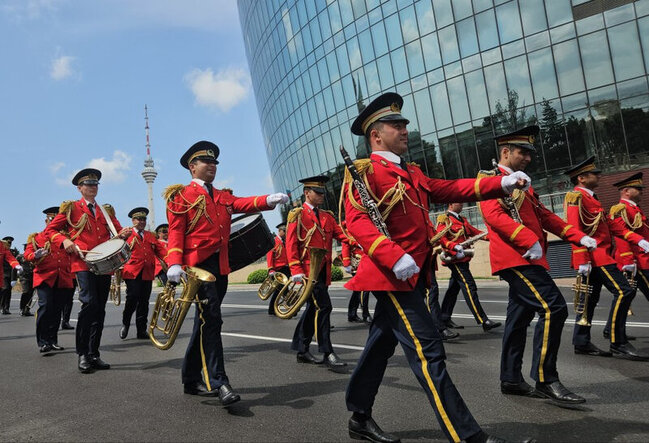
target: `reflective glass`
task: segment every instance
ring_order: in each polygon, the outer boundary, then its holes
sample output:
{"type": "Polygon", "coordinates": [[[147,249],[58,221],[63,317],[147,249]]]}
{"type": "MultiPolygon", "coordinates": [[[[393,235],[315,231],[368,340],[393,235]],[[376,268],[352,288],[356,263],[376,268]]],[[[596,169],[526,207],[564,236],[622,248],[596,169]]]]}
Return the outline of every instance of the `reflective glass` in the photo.
{"type": "Polygon", "coordinates": [[[613,71],[609,54],[605,31],[599,31],[579,38],[579,42],[586,81],[587,88],[593,88],[613,82],[613,71]]]}
{"type": "Polygon", "coordinates": [[[522,39],[502,46],[502,50],[503,58],[508,59],[506,58],[511,58],[524,53],[525,49],[524,41],[522,39]]]}
{"type": "Polygon", "coordinates": [[[456,128],[456,136],[459,154],[461,159],[462,177],[475,177],[479,169],[479,164],[477,155],[473,130],[470,124],[462,125],[456,128]]]}
{"type": "Polygon", "coordinates": [[[455,61],[459,59],[459,53],[455,30],[454,26],[450,26],[445,28],[438,31],[439,40],[442,56],[443,62],[446,64],[455,61]]]}
{"type": "Polygon", "coordinates": [[[314,47],[318,47],[322,42],[322,36],[321,36],[319,23],[317,20],[313,20],[309,22],[309,26],[311,30],[311,35],[314,47]]]}
{"type": "Polygon", "coordinates": [[[649,93],[649,91],[647,88],[647,79],[644,77],[638,78],[619,83],[617,84],[618,94],[620,98],[624,98],[631,97],[637,95],[649,93]]]}
{"type": "Polygon", "coordinates": [[[387,34],[389,47],[392,50],[403,45],[402,34],[396,31],[401,27],[398,16],[399,15],[395,14],[385,19],[386,30],[388,30],[387,34]]]}
{"type": "Polygon", "coordinates": [[[606,86],[588,91],[589,104],[599,106],[606,102],[605,106],[610,106],[610,104],[614,102],[617,103],[617,95],[616,90],[614,85],[606,86]]]}
{"type": "Polygon", "coordinates": [[[541,136],[543,144],[543,149],[544,159],[548,170],[564,168],[569,158],[569,152],[568,145],[565,134],[565,124],[562,119],[560,105],[558,100],[552,101],[545,100],[541,103],[539,113],[539,123],[541,136]]]}
{"type": "Polygon", "coordinates": [[[326,63],[328,67],[330,76],[330,83],[334,82],[340,78],[340,74],[338,70],[338,64],[337,66],[336,56],[335,52],[331,52],[326,58],[326,63]]]}
{"type": "Polygon", "coordinates": [[[551,41],[555,44],[575,37],[575,30],[573,22],[566,24],[550,30],[551,41]]]}
{"type": "Polygon", "coordinates": [[[365,0],[351,0],[352,2],[352,8],[355,20],[356,19],[367,13],[366,7],[365,4],[365,0]]]}
{"type": "Polygon", "coordinates": [[[481,70],[479,70],[466,74],[465,77],[466,89],[473,119],[489,116],[489,109],[485,86],[483,78],[483,74],[481,70]]]}
{"type": "Polygon", "coordinates": [[[345,45],[340,45],[336,50],[336,57],[337,57],[340,74],[342,77],[350,72],[350,65],[347,53],[347,49],[345,45]]]}
{"type": "Polygon", "coordinates": [[[639,39],[635,22],[630,22],[625,24],[608,29],[608,33],[616,78],[619,81],[635,77],[645,73],[642,63],[642,54],[639,39]]]}
{"type": "Polygon", "coordinates": [[[444,74],[443,69],[439,68],[428,73],[427,77],[429,84],[435,84],[439,82],[444,81],[444,74]]]}
{"type": "Polygon", "coordinates": [[[501,102],[501,104],[507,104],[507,92],[505,78],[503,70],[502,63],[498,63],[484,68],[484,77],[486,82],[491,112],[494,112],[497,102],[501,102]]]}
{"type": "Polygon", "coordinates": [[[462,20],[462,19],[471,16],[472,12],[471,0],[452,0],[452,4],[455,20],[456,21],[462,20]]]}
{"type": "Polygon", "coordinates": [[[440,161],[441,157],[440,149],[436,142],[434,134],[430,134],[421,138],[421,141],[425,158],[425,168],[427,176],[434,178],[444,178],[444,172],[443,167],[440,161]]]}
{"type": "Polygon", "coordinates": [[[606,22],[607,28],[612,26],[635,18],[633,4],[627,4],[622,6],[605,11],[604,15],[606,22]]]}
{"type": "Polygon", "coordinates": [[[449,108],[446,87],[444,83],[440,83],[430,87],[431,101],[432,99],[435,121],[437,128],[447,128],[452,126],[450,110],[449,108]]]}
{"type": "Polygon", "coordinates": [[[567,112],[583,108],[588,105],[585,91],[580,93],[568,96],[562,97],[561,98],[562,105],[564,112],[567,112]]]}
{"type": "Polygon", "coordinates": [[[545,31],[540,33],[536,34],[525,39],[526,49],[529,52],[545,47],[550,45],[549,31],[545,31]]]}
{"type": "Polygon", "coordinates": [[[634,2],[634,4],[636,11],[637,17],[641,17],[649,14],[649,0],[638,0],[634,2]]]}
{"type": "MultiPolygon", "coordinates": [[[[340,0],[338,1],[340,8],[340,13],[342,20],[343,28],[353,22],[354,18],[353,12],[350,0],[340,0]]],[[[308,4],[312,2],[306,2],[308,4]]]]}
{"type": "Polygon", "coordinates": [[[436,21],[437,21],[437,27],[438,29],[448,25],[453,22],[453,17],[451,5],[449,0],[434,0],[433,3],[436,21]]]}
{"type": "MultiPolygon", "coordinates": [[[[329,15],[329,20],[331,25],[332,31],[334,34],[340,31],[343,27],[339,8],[339,2],[334,2],[328,5],[327,11],[329,15]]],[[[298,9],[304,10],[304,8],[300,8],[298,9]]]]}
{"type": "Polygon", "coordinates": [[[388,52],[388,48],[387,39],[383,22],[380,22],[371,27],[371,33],[374,44],[375,52],[377,57],[382,55],[388,52]]]}
{"type": "Polygon", "coordinates": [[[419,37],[419,32],[417,26],[417,21],[415,15],[414,7],[410,6],[400,11],[399,13],[401,24],[401,30],[403,38],[404,43],[407,43],[419,37]]]}
{"type": "Polygon", "coordinates": [[[425,133],[434,131],[435,127],[432,107],[428,90],[421,90],[413,94],[414,97],[415,107],[418,117],[420,132],[425,133]]]}
{"type": "Polygon", "coordinates": [[[577,34],[581,35],[601,29],[604,27],[604,22],[603,15],[600,13],[577,21],[576,24],[577,34]]]}
{"type": "Polygon", "coordinates": [[[386,90],[393,87],[395,83],[392,72],[392,68],[389,55],[387,55],[377,59],[377,63],[378,71],[382,89],[386,90]]]}
{"type": "Polygon", "coordinates": [[[370,61],[375,59],[373,47],[372,40],[369,29],[359,33],[358,37],[362,59],[364,64],[370,61]]]}
{"type": "Polygon", "coordinates": [[[496,14],[498,25],[498,30],[500,37],[501,43],[507,43],[522,37],[522,32],[517,2],[512,2],[496,7],[496,14]]]}
{"type": "Polygon", "coordinates": [[[424,88],[428,87],[427,76],[423,74],[419,76],[411,79],[411,86],[413,91],[417,91],[424,88]]]}
{"type": "Polygon", "coordinates": [[[473,18],[468,18],[456,24],[461,57],[466,57],[478,52],[478,44],[475,24],[473,18]]]}
{"type": "Polygon", "coordinates": [[[621,165],[625,163],[626,147],[620,113],[619,104],[616,100],[614,105],[608,101],[604,104],[590,106],[590,111],[592,115],[592,124],[594,128],[599,157],[599,164],[603,169],[612,170],[618,170],[621,165]]]}
{"type": "Polygon", "coordinates": [[[646,71],[649,72],[649,16],[638,20],[638,24],[640,32],[641,40],[646,67],[646,71]]]}
{"type": "Polygon", "coordinates": [[[441,59],[439,49],[437,34],[433,33],[426,36],[421,39],[426,70],[429,71],[441,66],[441,59]]]}
{"type": "Polygon", "coordinates": [[[459,76],[447,81],[448,92],[451,108],[454,124],[462,123],[471,120],[469,110],[463,77],[459,76]]]}
{"type": "Polygon", "coordinates": [[[381,90],[378,72],[375,61],[365,65],[364,68],[366,76],[366,81],[369,95],[378,94],[381,90]]]}
{"type": "Polygon", "coordinates": [[[522,106],[533,104],[534,100],[532,96],[532,91],[528,71],[526,56],[519,56],[519,57],[508,60],[504,62],[507,84],[509,89],[517,92],[519,96],[519,104],[522,106]]]}
{"type": "Polygon", "coordinates": [[[362,64],[362,60],[357,38],[354,38],[347,41],[347,50],[349,58],[349,63],[352,71],[358,69],[362,64]]]}
{"type": "Polygon", "coordinates": [[[630,99],[622,100],[620,106],[626,132],[628,149],[631,155],[638,154],[645,157],[647,150],[647,140],[649,137],[649,95],[643,95],[630,99]]]}
{"type": "Polygon", "coordinates": [[[557,82],[556,82],[553,62],[551,48],[547,48],[528,54],[528,59],[533,87],[536,101],[539,102],[545,98],[550,99],[558,96],[557,82]]]}
{"type": "Polygon", "coordinates": [[[454,179],[461,178],[461,173],[459,165],[459,157],[456,144],[455,136],[452,130],[438,132],[440,149],[445,172],[446,179],[454,179]]]}
{"type": "Polygon", "coordinates": [[[554,27],[562,24],[572,20],[572,11],[571,7],[570,0],[550,0],[545,2],[546,10],[548,21],[549,27],[554,27]]]}
{"type": "Polygon", "coordinates": [[[421,47],[419,41],[415,41],[410,43],[405,46],[408,63],[408,67],[410,72],[411,77],[417,76],[425,72],[424,67],[424,61],[422,55],[421,47]]]}
{"type": "Polygon", "coordinates": [[[493,10],[489,10],[475,16],[475,20],[479,39],[480,47],[482,51],[498,46],[499,42],[495,18],[493,10]]]}
{"type": "Polygon", "coordinates": [[[490,50],[486,51],[482,53],[482,60],[484,66],[489,65],[498,62],[502,60],[502,57],[500,47],[497,47],[490,50]]]}
{"type": "Polygon", "coordinates": [[[462,67],[464,71],[464,72],[468,72],[472,71],[481,67],[482,65],[481,59],[479,54],[475,54],[475,55],[469,57],[462,60],[462,67]]]}
{"type": "Polygon", "coordinates": [[[407,66],[404,49],[400,48],[390,53],[393,68],[394,72],[395,82],[400,83],[405,81],[409,78],[407,66]]]}
{"type": "Polygon", "coordinates": [[[492,160],[497,158],[497,153],[495,143],[493,139],[494,135],[491,125],[490,119],[485,118],[485,119],[474,122],[474,134],[475,138],[479,164],[479,168],[486,170],[493,169],[492,160]]]}
{"type": "Polygon", "coordinates": [[[544,0],[525,0],[519,2],[521,18],[525,35],[529,35],[547,29],[547,25],[544,8],[544,0]]]}
{"type": "Polygon", "coordinates": [[[425,35],[435,30],[436,28],[434,15],[431,0],[421,0],[415,3],[416,16],[417,16],[419,28],[421,35],[425,35]]]}
{"type": "Polygon", "coordinates": [[[578,54],[577,44],[575,40],[571,40],[554,46],[553,47],[556,68],[558,76],[559,89],[562,95],[570,94],[584,89],[584,85],[582,71],[578,54]]]}
{"type": "Polygon", "coordinates": [[[476,13],[491,7],[493,6],[493,4],[492,0],[473,0],[473,4],[474,12],[477,12],[476,13]]]}

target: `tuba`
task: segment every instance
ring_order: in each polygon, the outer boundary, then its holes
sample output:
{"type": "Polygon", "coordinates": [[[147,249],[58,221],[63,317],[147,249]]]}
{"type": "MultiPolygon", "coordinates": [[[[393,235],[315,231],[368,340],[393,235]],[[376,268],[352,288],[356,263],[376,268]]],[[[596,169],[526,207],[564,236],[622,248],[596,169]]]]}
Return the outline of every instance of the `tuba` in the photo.
{"type": "Polygon", "coordinates": [[[577,325],[582,326],[591,326],[591,324],[587,318],[588,304],[591,293],[592,295],[593,288],[589,283],[590,272],[585,276],[585,283],[583,274],[577,274],[575,285],[573,285],[574,297],[574,310],[576,315],[580,316],[580,318],[577,322],[577,325]]]}
{"type": "Polygon", "coordinates": [[[267,300],[278,288],[286,286],[290,281],[290,280],[287,276],[280,272],[276,272],[272,275],[268,275],[266,279],[262,283],[258,290],[257,294],[261,300],[267,300]]]}
{"type": "MultiPolygon", "coordinates": [[[[624,271],[623,273],[626,279],[633,290],[637,290],[638,283],[632,271],[624,271]]],[[[631,308],[629,306],[627,315],[629,316],[633,316],[634,314],[631,308]]]]}
{"type": "Polygon", "coordinates": [[[113,302],[115,306],[119,306],[121,303],[121,291],[122,273],[122,269],[117,269],[114,273],[111,278],[110,293],[109,291],[111,301],[113,302]]]}
{"type": "Polygon", "coordinates": [[[310,265],[310,269],[308,278],[304,279],[303,284],[299,285],[289,280],[277,297],[275,301],[274,310],[277,317],[284,319],[289,319],[295,316],[311,295],[318,275],[320,271],[327,252],[327,250],[321,248],[309,247],[310,265]]]}
{"type": "Polygon", "coordinates": [[[197,303],[206,304],[208,300],[198,300],[197,293],[200,287],[205,282],[214,282],[216,279],[214,275],[207,271],[196,267],[187,266],[183,266],[183,269],[186,273],[186,277],[180,277],[183,284],[182,294],[179,298],[175,298],[176,289],[176,285],[171,282],[167,283],[164,288],[158,295],[148,329],[149,336],[154,346],[161,350],[166,350],[172,347],[177,337],[188,310],[192,303],[197,303]],[[167,338],[164,342],[157,339],[154,334],[157,329],[167,338]]]}

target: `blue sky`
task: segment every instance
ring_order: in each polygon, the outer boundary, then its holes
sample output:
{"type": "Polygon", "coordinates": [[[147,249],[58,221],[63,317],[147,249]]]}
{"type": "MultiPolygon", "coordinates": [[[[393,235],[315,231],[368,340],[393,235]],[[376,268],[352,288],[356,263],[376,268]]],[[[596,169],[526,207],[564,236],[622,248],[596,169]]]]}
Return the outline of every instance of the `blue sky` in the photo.
{"type": "MultiPolygon", "coordinates": [[[[156,224],[166,221],[161,194],[166,185],[189,182],[189,173],[178,164],[179,158],[190,145],[201,139],[213,141],[222,149],[215,186],[232,188],[237,196],[274,193],[248,69],[235,0],[0,0],[0,55],[3,67],[0,71],[0,151],[2,160],[0,214],[0,238],[12,234],[21,245],[29,233],[43,229],[43,208],[81,197],[69,180],[80,168],[96,166],[104,172],[97,201],[114,205],[122,225],[130,225],[127,213],[134,207],[147,205],[147,189],[141,174],[145,153],[144,106],[149,108],[150,142],[158,176],[154,185],[156,224]]],[[[279,210],[264,213],[271,230],[280,220],[279,210]]]]}

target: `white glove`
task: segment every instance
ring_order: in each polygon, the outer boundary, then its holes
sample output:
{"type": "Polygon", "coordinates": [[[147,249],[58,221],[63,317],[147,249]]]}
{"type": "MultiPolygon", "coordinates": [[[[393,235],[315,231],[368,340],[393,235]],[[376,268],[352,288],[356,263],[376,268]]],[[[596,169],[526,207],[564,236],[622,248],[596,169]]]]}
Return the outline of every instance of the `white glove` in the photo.
{"type": "Polygon", "coordinates": [[[585,264],[583,264],[579,265],[578,274],[586,276],[584,275],[586,275],[591,272],[592,268],[592,265],[589,263],[585,264]]]}
{"type": "Polygon", "coordinates": [[[291,276],[291,281],[295,283],[301,283],[303,282],[304,274],[302,273],[294,275],[291,276]]]}
{"type": "Polygon", "coordinates": [[[581,245],[586,247],[588,250],[592,252],[597,246],[597,242],[594,238],[587,236],[585,236],[580,239],[580,243],[581,245]]]}
{"type": "Polygon", "coordinates": [[[530,177],[522,171],[516,171],[511,174],[506,176],[503,176],[501,182],[501,187],[505,193],[510,194],[517,188],[525,191],[530,188],[531,181],[530,177]],[[521,189],[518,185],[518,180],[526,180],[524,185],[521,189]]]}
{"type": "Polygon", "coordinates": [[[543,257],[543,250],[538,240],[530,249],[528,249],[522,257],[531,260],[537,260],[543,257]]]}
{"type": "Polygon", "coordinates": [[[274,208],[277,204],[281,203],[284,204],[288,203],[289,199],[287,194],[282,193],[274,193],[276,194],[271,194],[267,196],[267,200],[266,201],[267,205],[274,208]]]}
{"type": "Polygon", "coordinates": [[[456,245],[454,248],[454,249],[457,253],[455,256],[456,259],[461,259],[465,257],[464,250],[462,246],[460,245],[456,245]]]}
{"type": "Polygon", "coordinates": [[[20,276],[23,274],[24,270],[22,266],[21,265],[17,265],[15,268],[19,277],[20,276]]]}
{"type": "Polygon", "coordinates": [[[344,266],[344,268],[342,269],[344,269],[346,273],[351,274],[352,270],[352,267],[350,266],[344,266]]]}
{"type": "Polygon", "coordinates": [[[169,267],[167,272],[167,276],[168,280],[169,281],[176,284],[180,282],[181,277],[186,274],[183,270],[181,265],[176,264],[169,267]]]}
{"type": "Polygon", "coordinates": [[[276,271],[272,270],[269,270],[268,273],[269,277],[270,276],[274,275],[276,271]]]}
{"type": "Polygon", "coordinates": [[[419,268],[414,260],[410,255],[406,253],[396,262],[392,269],[397,279],[405,281],[414,275],[420,272],[420,268],[419,268]]]}
{"type": "Polygon", "coordinates": [[[42,257],[49,255],[49,251],[47,249],[43,248],[40,248],[34,252],[34,255],[35,259],[39,259],[42,257]]]}
{"type": "Polygon", "coordinates": [[[12,288],[16,285],[17,281],[16,280],[12,280],[14,281],[11,281],[11,286],[12,288]]]}
{"type": "Polygon", "coordinates": [[[649,253],[649,243],[648,241],[643,239],[638,242],[638,248],[639,246],[642,250],[643,248],[644,253],[649,253]]]}
{"type": "Polygon", "coordinates": [[[637,268],[636,264],[626,264],[628,265],[623,265],[622,270],[624,272],[631,272],[634,277],[636,274],[637,268]]]}

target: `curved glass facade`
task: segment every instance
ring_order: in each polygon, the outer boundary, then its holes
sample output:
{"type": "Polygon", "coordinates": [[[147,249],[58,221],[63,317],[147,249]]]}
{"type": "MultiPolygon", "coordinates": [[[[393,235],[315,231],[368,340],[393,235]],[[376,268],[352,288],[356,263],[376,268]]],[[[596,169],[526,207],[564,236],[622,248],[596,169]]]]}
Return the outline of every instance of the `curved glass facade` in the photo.
{"type": "Polygon", "coordinates": [[[325,173],[331,177],[326,206],[335,210],[343,171],[337,146],[344,145],[351,154],[362,158],[368,154],[364,138],[351,135],[350,127],[360,108],[383,92],[396,91],[404,97],[403,114],[410,119],[409,160],[419,163],[428,176],[448,178],[474,177],[479,169],[491,169],[491,160],[496,154],[493,136],[536,122],[543,131],[537,143],[538,154],[530,169],[538,193],[553,194],[571,187],[560,172],[594,153],[605,172],[649,164],[649,87],[649,0],[311,0],[239,0],[240,19],[271,172],[276,189],[293,191],[294,200],[301,195],[298,178],[325,173]]]}

